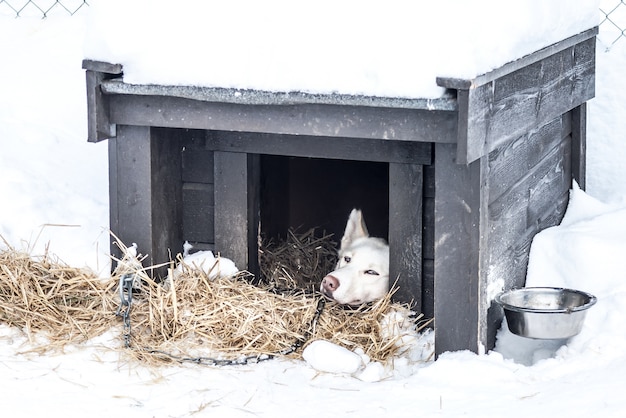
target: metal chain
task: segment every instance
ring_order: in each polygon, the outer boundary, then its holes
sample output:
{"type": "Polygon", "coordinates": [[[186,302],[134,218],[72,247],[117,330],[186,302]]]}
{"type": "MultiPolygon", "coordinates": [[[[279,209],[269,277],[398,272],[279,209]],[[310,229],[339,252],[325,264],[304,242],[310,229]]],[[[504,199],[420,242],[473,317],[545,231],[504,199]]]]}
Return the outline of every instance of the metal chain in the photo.
{"type": "MultiPolygon", "coordinates": [[[[160,350],[145,349],[149,354],[161,354],[181,363],[192,363],[213,366],[224,366],[253,364],[273,359],[277,356],[285,356],[294,353],[304,345],[315,333],[318,321],[321,316],[325,306],[326,300],[324,296],[320,296],[317,303],[315,312],[308,329],[302,338],[298,339],[289,347],[274,354],[262,354],[245,356],[235,359],[219,359],[208,357],[189,357],[179,356],[160,350]]],[[[131,348],[131,322],[130,315],[132,300],[132,295],[133,283],[135,278],[135,274],[126,274],[121,276],[119,283],[119,287],[120,305],[117,310],[116,315],[122,317],[124,325],[124,339],[126,348],[131,348]]]]}
{"type": "Polygon", "coordinates": [[[126,348],[130,348],[131,338],[131,328],[130,315],[132,300],[132,295],[133,285],[135,278],[135,274],[125,274],[120,277],[119,286],[120,305],[116,312],[116,316],[121,316],[123,320],[124,330],[124,339],[126,348]]]}

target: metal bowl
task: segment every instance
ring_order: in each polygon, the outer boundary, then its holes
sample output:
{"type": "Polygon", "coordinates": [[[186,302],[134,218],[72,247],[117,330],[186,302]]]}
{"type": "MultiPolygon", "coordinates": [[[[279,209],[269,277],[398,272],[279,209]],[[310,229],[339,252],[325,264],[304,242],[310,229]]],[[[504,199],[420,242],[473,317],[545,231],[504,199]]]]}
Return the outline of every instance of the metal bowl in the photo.
{"type": "Polygon", "coordinates": [[[524,337],[538,339],[565,339],[578,334],[581,330],[587,310],[597,302],[596,297],[585,292],[571,289],[548,287],[528,287],[530,288],[513,289],[502,292],[496,296],[495,301],[503,307],[509,329],[512,333],[524,337]]]}

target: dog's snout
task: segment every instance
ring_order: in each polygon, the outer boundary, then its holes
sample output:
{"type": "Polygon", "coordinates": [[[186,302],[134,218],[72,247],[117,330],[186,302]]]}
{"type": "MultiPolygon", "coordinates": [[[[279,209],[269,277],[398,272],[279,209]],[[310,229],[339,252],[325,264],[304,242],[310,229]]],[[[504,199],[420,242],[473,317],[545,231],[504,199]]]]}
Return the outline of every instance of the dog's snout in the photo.
{"type": "Polygon", "coordinates": [[[339,280],[335,277],[331,275],[328,275],[323,278],[322,283],[322,288],[325,292],[330,293],[334,292],[339,286],[340,285],[339,280]]]}

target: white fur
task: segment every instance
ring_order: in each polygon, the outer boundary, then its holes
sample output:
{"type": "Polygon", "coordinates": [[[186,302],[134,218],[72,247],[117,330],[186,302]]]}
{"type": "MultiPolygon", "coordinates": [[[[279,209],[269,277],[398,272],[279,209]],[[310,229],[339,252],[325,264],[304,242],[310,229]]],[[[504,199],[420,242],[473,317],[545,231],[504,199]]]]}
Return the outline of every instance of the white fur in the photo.
{"type": "Polygon", "coordinates": [[[333,299],[342,304],[358,305],[382,298],[389,291],[389,247],[383,239],[370,237],[360,210],[353,209],[349,217],[339,251],[339,260],[335,270],[324,277],[320,286],[320,291],[328,297],[333,299]]]}

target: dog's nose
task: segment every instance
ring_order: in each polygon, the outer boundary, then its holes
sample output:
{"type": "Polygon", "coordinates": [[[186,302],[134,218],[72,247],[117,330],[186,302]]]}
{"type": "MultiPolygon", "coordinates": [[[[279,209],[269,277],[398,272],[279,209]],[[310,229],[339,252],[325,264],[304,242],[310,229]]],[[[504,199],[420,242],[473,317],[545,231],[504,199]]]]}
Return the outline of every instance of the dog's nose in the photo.
{"type": "Polygon", "coordinates": [[[322,290],[328,293],[331,293],[336,290],[339,286],[340,284],[338,279],[331,275],[328,275],[323,278],[322,283],[322,290]]]}

